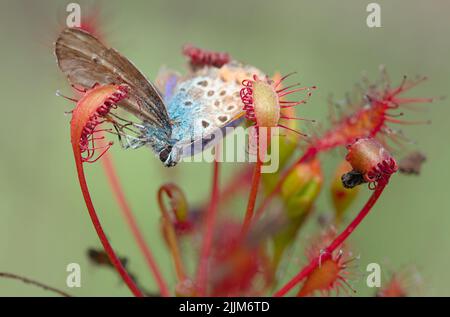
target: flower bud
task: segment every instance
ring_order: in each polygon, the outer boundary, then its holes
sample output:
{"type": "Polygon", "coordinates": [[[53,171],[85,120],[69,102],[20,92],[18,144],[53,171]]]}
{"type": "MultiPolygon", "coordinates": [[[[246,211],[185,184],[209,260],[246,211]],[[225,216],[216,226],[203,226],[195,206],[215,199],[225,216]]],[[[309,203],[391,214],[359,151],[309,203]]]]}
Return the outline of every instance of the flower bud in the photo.
{"type": "Polygon", "coordinates": [[[276,268],[285,250],[294,240],[305,219],[309,215],[322,187],[323,177],[319,160],[314,160],[307,163],[297,165],[293,171],[289,174],[284,183],[281,190],[281,195],[285,204],[283,211],[286,218],[287,225],[273,237],[274,245],[274,252],[273,263],[276,268]]]}
{"type": "Polygon", "coordinates": [[[300,215],[311,207],[320,192],[323,181],[323,177],[319,160],[314,160],[310,162],[297,165],[287,177],[282,187],[281,192],[282,197],[284,200],[288,210],[289,216],[295,217],[300,215]]]}
{"type": "Polygon", "coordinates": [[[343,184],[341,179],[342,175],[348,175],[352,171],[352,167],[347,161],[343,161],[338,167],[335,173],[330,189],[332,201],[334,208],[336,221],[340,221],[343,215],[348,209],[348,208],[358,195],[359,189],[358,187],[352,188],[346,188],[343,184]]]}
{"type": "MultiPolygon", "coordinates": [[[[274,188],[277,184],[280,178],[285,166],[290,162],[290,160],[298,148],[298,136],[292,136],[296,133],[290,131],[286,131],[284,135],[278,138],[279,145],[278,149],[279,161],[279,167],[277,171],[273,173],[262,173],[262,179],[266,193],[270,193],[274,188]]],[[[297,122],[291,119],[286,125],[293,129],[297,126],[297,122]]],[[[268,152],[270,151],[270,147],[268,147],[268,152]]],[[[275,135],[274,137],[279,137],[275,135]]]]}

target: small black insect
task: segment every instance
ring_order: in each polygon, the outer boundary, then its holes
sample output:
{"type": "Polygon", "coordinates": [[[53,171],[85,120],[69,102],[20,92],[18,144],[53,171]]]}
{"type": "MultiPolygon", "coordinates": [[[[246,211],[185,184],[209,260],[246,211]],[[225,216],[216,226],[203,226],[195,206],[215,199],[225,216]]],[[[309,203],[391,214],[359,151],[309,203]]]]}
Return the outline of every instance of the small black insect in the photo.
{"type": "Polygon", "coordinates": [[[351,171],[347,173],[343,175],[342,175],[341,179],[344,187],[350,189],[355,187],[365,182],[363,175],[363,174],[357,171],[351,171]]]}

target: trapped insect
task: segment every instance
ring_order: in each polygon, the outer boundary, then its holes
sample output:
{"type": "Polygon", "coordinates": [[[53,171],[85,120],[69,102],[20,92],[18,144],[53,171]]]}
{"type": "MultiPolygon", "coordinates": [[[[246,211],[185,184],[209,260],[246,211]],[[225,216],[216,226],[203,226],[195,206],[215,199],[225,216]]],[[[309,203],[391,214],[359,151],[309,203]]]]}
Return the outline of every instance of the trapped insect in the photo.
{"type": "MultiPolygon", "coordinates": [[[[220,55],[221,68],[213,59],[207,58],[214,64],[209,67],[192,67],[190,73],[184,76],[168,70],[163,71],[157,78],[159,88],[154,85],[126,58],[112,48],[108,48],[88,32],[75,28],[66,28],[59,36],[55,44],[55,53],[59,67],[74,87],[92,88],[95,84],[125,84],[130,87],[129,96],[119,103],[121,107],[137,117],[141,122],[135,123],[113,115],[114,126],[124,141],[122,145],[127,148],[136,148],[146,145],[150,146],[165,166],[171,167],[177,164],[183,157],[193,155],[209,147],[219,140],[213,137],[219,128],[224,136],[227,127],[234,127],[242,121],[244,113],[240,103],[240,86],[243,79],[255,74],[265,77],[258,69],[233,61],[228,61],[227,56],[220,55]]],[[[196,52],[188,49],[187,53],[198,59],[196,52]]]]}

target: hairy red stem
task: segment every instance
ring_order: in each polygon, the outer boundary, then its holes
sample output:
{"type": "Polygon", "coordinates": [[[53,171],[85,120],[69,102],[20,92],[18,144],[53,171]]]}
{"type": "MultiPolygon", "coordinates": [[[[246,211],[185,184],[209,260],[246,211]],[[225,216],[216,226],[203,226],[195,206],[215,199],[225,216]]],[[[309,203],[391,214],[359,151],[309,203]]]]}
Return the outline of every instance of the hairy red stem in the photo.
{"type": "Polygon", "coordinates": [[[137,244],[143,255],[150,270],[151,271],[160,290],[160,294],[165,297],[170,296],[169,290],[165,281],[162,276],[157,264],[151,251],[147,244],[128,203],[116,172],[114,166],[111,155],[107,152],[103,156],[101,161],[106,175],[107,175],[108,180],[115,197],[119,205],[123,215],[128,225],[137,244]]]}
{"type": "Polygon", "coordinates": [[[197,274],[197,278],[198,296],[204,296],[206,292],[208,270],[208,266],[209,258],[211,253],[213,236],[214,230],[214,226],[216,221],[218,200],[219,194],[219,162],[216,160],[214,160],[214,167],[212,185],[210,203],[205,217],[204,228],[203,242],[201,251],[200,260],[199,266],[197,274]]]}
{"type": "Polygon", "coordinates": [[[399,95],[411,89],[426,79],[426,77],[413,81],[407,81],[405,76],[400,85],[396,88],[391,89],[388,81],[384,87],[376,87],[374,92],[372,88],[363,96],[369,99],[371,107],[362,107],[350,115],[339,120],[332,129],[325,133],[322,137],[315,141],[314,145],[309,147],[302,157],[287,169],[281,177],[271,193],[265,197],[256,212],[256,217],[260,216],[264,210],[276,195],[280,192],[282,185],[289,174],[296,166],[314,157],[320,152],[324,152],[343,145],[352,143],[355,140],[362,137],[376,137],[380,132],[382,135],[387,122],[405,124],[418,123],[416,122],[406,122],[394,119],[388,113],[389,109],[398,108],[401,104],[406,104],[424,102],[431,102],[434,98],[398,98],[399,95]]]}
{"type": "Polygon", "coordinates": [[[345,229],[340,235],[336,237],[328,247],[321,251],[321,254],[316,257],[285,285],[273,295],[276,297],[283,296],[310,274],[323,262],[330,258],[332,254],[350,235],[358,226],[371,210],[374,205],[375,204],[385,188],[389,180],[389,176],[386,176],[386,178],[379,182],[378,185],[365,205],[354,219],[345,229]]]}

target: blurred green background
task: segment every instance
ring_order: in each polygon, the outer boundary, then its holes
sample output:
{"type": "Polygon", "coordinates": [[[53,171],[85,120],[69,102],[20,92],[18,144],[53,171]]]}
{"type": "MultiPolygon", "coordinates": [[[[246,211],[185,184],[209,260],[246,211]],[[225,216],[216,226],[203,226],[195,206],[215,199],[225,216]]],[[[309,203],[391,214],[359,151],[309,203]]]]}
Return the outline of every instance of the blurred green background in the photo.
{"type": "MultiPolygon", "coordinates": [[[[363,70],[372,78],[378,77],[378,65],[385,64],[394,80],[400,80],[403,74],[429,76],[430,80],[413,91],[413,96],[439,96],[448,94],[450,82],[449,2],[444,0],[423,1],[415,0],[377,1],[382,7],[382,28],[366,27],[366,6],[370,1],[355,0],[349,1],[278,1],[244,0],[210,1],[124,1],[80,2],[82,11],[100,9],[101,25],[108,43],[132,60],[152,80],[162,64],[183,70],[184,60],[180,53],[181,45],[189,42],[205,48],[224,51],[269,73],[299,71],[297,77],[305,84],[320,87],[309,103],[297,110],[304,117],[314,118],[327,124],[327,97],[331,93],[340,98],[358,81],[363,70]]],[[[90,266],[85,255],[87,248],[99,246],[77,183],[69,137],[69,118],[63,112],[71,109],[72,104],[54,95],[57,88],[70,95],[67,83],[56,66],[51,46],[65,20],[65,7],[71,1],[10,1],[0,0],[0,80],[2,120],[0,127],[0,270],[24,275],[57,287],[78,296],[126,296],[130,294],[113,271],[90,266]],[[82,288],[68,289],[65,284],[67,263],[78,262],[82,269],[82,288]]],[[[450,296],[450,198],[448,186],[450,157],[450,109],[446,100],[423,106],[426,111],[406,114],[407,119],[432,119],[432,125],[407,126],[404,131],[429,158],[420,177],[396,176],[372,213],[351,237],[352,248],[360,255],[359,265],[363,273],[367,263],[379,262],[385,271],[396,270],[410,264],[416,265],[424,278],[419,295],[450,296]]],[[[112,151],[128,197],[165,277],[172,281],[174,274],[159,233],[159,219],[155,198],[158,187],[169,180],[174,180],[185,190],[192,204],[201,202],[209,194],[211,167],[207,164],[181,164],[173,170],[164,170],[149,150],[125,151],[116,146],[112,151]]],[[[131,269],[150,290],[156,290],[155,285],[112,197],[100,164],[86,166],[94,201],[112,243],[120,255],[129,256],[131,269]]],[[[18,282],[0,279],[0,295],[43,296],[52,294],[18,282]]],[[[329,178],[343,153],[324,156],[325,175],[329,178]]],[[[305,261],[301,245],[286,275],[293,275],[305,261]]],[[[319,212],[332,210],[326,187],[320,199],[319,212]]],[[[374,294],[362,280],[356,283],[357,296],[374,294]]],[[[353,216],[367,197],[369,191],[365,190],[351,209],[353,216]]],[[[238,169],[232,164],[226,164],[227,175],[238,169]]]]}

